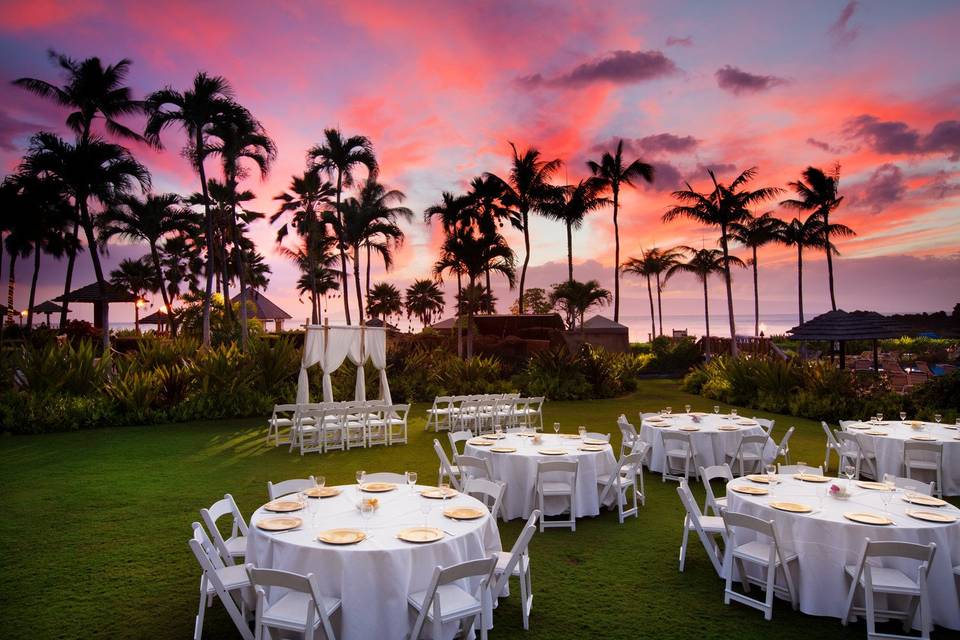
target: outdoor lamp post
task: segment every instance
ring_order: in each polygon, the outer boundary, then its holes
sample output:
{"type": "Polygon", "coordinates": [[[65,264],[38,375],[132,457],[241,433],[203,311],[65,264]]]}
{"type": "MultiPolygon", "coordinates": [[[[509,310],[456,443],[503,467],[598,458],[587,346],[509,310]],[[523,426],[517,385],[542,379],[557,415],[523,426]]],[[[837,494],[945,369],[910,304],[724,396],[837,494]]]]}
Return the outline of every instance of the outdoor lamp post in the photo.
{"type": "Polygon", "coordinates": [[[21,311],[20,316],[20,326],[22,329],[23,325],[23,320],[28,316],[29,310],[25,309],[21,311]]]}

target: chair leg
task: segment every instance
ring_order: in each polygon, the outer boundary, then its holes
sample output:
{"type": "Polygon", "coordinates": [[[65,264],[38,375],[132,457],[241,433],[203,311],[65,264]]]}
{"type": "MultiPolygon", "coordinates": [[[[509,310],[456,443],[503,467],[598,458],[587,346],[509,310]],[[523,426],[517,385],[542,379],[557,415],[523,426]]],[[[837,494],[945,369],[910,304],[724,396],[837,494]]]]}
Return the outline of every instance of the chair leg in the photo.
{"type": "Polygon", "coordinates": [[[773,599],[775,590],[776,574],[776,562],[770,562],[768,566],[767,573],[766,589],[764,605],[764,616],[767,621],[772,620],[773,599]]]}
{"type": "Polygon", "coordinates": [[[206,582],[205,574],[201,581],[201,587],[198,613],[195,620],[194,640],[200,640],[202,636],[202,630],[206,607],[207,607],[206,582]]]}
{"type": "Polygon", "coordinates": [[[868,629],[868,638],[876,636],[875,623],[874,595],[872,589],[866,588],[865,587],[864,592],[867,629],[868,629]]]}
{"type": "MultiPolygon", "coordinates": [[[[519,579],[520,585],[521,606],[523,625],[525,630],[529,630],[529,616],[528,601],[527,578],[527,572],[521,571],[520,580],[519,579]]],[[[523,561],[521,558],[521,564],[523,561]]]]}
{"type": "Polygon", "coordinates": [[[679,561],[679,571],[684,572],[685,559],[689,535],[689,530],[688,517],[684,517],[683,532],[679,561]]]}

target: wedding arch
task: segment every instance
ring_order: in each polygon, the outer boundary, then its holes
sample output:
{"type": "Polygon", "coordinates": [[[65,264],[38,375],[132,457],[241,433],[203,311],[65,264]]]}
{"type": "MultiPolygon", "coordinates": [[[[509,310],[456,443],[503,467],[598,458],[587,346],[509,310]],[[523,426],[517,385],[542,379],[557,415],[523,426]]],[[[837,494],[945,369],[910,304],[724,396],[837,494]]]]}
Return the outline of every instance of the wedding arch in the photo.
{"type": "Polygon", "coordinates": [[[331,375],[347,359],[357,366],[355,390],[355,400],[366,400],[365,371],[364,366],[368,359],[379,372],[380,398],[388,404],[392,403],[386,371],[386,331],[384,327],[352,326],[334,326],[324,325],[306,325],[304,346],[298,382],[297,404],[309,403],[309,380],[307,371],[311,366],[320,365],[322,372],[323,402],[334,402],[331,375]]]}

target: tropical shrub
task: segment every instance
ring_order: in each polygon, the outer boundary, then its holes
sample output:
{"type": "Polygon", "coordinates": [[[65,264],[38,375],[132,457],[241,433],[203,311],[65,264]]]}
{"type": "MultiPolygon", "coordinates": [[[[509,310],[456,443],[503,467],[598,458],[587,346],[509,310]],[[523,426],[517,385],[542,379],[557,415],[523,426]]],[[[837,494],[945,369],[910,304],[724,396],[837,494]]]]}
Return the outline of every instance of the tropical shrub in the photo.
{"type": "Polygon", "coordinates": [[[535,353],[528,362],[526,368],[514,378],[523,393],[530,396],[543,396],[553,400],[575,400],[589,397],[593,389],[580,368],[579,359],[561,347],[535,353]]]}
{"type": "Polygon", "coordinates": [[[49,342],[39,349],[26,347],[21,351],[19,362],[15,364],[19,372],[17,382],[35,394],[61,393],[75,395],[80,395],[92,393],[102,388],[110,371],[111,361],[110,357],[100,357],[92,341],[83,339],[75,344],[69,342],[59,343],[55,341],[49,342]]]}

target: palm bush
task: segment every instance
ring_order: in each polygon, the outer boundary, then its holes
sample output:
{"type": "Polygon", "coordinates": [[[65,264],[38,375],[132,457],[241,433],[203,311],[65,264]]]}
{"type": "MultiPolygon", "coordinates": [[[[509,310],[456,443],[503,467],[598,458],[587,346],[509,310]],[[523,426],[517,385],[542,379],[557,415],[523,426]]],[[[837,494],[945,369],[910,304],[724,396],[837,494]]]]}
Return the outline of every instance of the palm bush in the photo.
{"type": "Polygon", "coordinates": [[[35,394],[62,393],[76,395],[82,395],[92,393],[100,389],[106,380],[111,366],[111,358],[99,356],[93,342],[89,340],[82,340],[75,345],[69,342],[64,343],[50,342],[38,349],[23,348],[18,366],[21,375],[17,378],[20,384],[35,394]]]}
{"type": "Polygon", "coordinates": [[[265,393],[276,394],[288,390],[296,383],[301,359],[300,350],[287,335],[277,340],[253,340],[250,345],[249,364],[256,387],[265,393]]]}
{"type": "Polygon", "coordinates": [[[552,400],[571,400],[589,397],[593,388],[579,368],[578,358],[571,354],[565,348],[554,348],[533,354],[525,368],[516,378],[524,394],[532,396],[544,396],[552,400]]]}
{"type": "Polygon", "coordinates": [[[131,366],[122,374],[114,376],[104,387],[105,395],[116,403],[128,419],[136,423],[140,423],[151,417],[153,409],[157,408],[161,395],[161,390],[156,373],[148,371],[138,371],[136,366],[131,366]]]}

